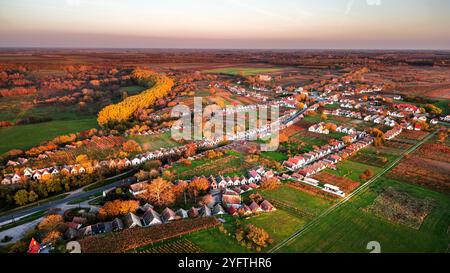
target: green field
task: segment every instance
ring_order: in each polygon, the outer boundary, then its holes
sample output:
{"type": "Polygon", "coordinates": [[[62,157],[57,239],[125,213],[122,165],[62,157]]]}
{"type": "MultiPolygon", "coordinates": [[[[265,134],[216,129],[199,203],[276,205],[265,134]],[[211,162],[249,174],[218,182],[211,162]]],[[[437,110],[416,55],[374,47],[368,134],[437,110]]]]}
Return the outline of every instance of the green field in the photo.
{"type": "Polygon", "coordinates": [[[209,253],[245,253],[250,252],[248,249],[241,246],[234,237],[234,233],[229,232],[232,234],[230,236],[221,232],[220,232],[218,228],[213,228],[193,233],[185,236],[185,238],[189,240],[201,248],[204,252],[209,253]]]}
{"type": "Polygon", "coordinates": [[[412,185],[408,185],[397,181],[382,178],[371,188],[355,199],[345,204],[324,218],[305,233],[282,248],[279,252],[369,252],[366,248],[367,243],[371,241],[378,241],[381,245],[381,252],[448,252],[448,246],[450,242],[450,236],[447,231],[450,223],[450,202],[449,195],[435,192],[412,185]],[[361,210],[371,204],[378,195],[380,190],[390,186],[405,190],[414,197],[421,198],[429,197],[437,201],[437,205],[426,218],[420,229],[416,230],[411,228],[393,223],[361,210]]]}
{"type": "Polygon", "coordinates": [[[382,169],[378,167],[372,166],[349,160],[344,160],[337,164],[337,170],[326,169],[324,171],[335,175],[348,178],[355,181],[360,181],[359,175],[363,173],[365,171],[369,169],[373,171],[374,174],[376,174],[383,170],[382,169]]]}
{"type": "Polygon", "coordinates": [[[243,76],[250,76],[264,73],[277,72],[282,71],[282,68],[265,68],[239,67],[228,67],[224,68],[220,68],[207,70],[203,71],[203,73],[214,73],[221,74],[234,75],[232,76],[242,73],[243,76]]]}
{"type": "Polygon", "coordinates": [[[280,162],[282,162],[288,159],[288,155],[286,153],[271,151],[267,152],[261,152],[261,156],[265,158],[271,159],[280,162]]]}
{"type": "Polygon", "coordinates": [[[0,154],[15,148],[20,149],[28,149],[45,141],[50,140],[57,136],[72,133],[97,127],[97,122],[95,118],[91,118],[89,119],[84,119],[65,121],[54,121],[43,123],[16,126],[0,129],[0,139],[3,139],[0,143],[0,154]]]}
{"type": "Polygon", "coordinates": [[[145,150],[150,151],[157,150],[163,147],[165,148],[169,148],[179,146],[181,146],[171,138],[171,132],[166,132],[166,133],[154,135],[142,136],[130,136],[129,138],[134,140],[140,144],[143,148],[145,150]]]}
{"type": "Polygon", "coordinates": [[[303,226],[308,221],[304,218],[301,218],[278,208],[276,211],[269,213],[263,213],[257,216],[249,218],[243,221],[243,223],[252,224],[258,227],[262,228],[269,233],[275,244],[278,243],[289,236],[294,232],[303,226]]]}
{"type": "Polygon", "coordinates": [[[259,191],[266,198],[272,200],[276,200],[284,203],[299,210],[304,212],[309,215],[316,215],[327,208],[331,206],[331,202],[321,198],[313,196],[309,194],[302,191],[291,188],[283,184],[279,189],[275,190],[259,191]]]}

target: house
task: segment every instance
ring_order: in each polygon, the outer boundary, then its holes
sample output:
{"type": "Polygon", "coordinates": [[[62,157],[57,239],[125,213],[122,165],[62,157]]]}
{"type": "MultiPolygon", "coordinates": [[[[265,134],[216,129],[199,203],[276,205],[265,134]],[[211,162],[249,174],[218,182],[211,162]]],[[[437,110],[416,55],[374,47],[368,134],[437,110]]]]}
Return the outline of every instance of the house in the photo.
{"type": "Polygon", "coordinates": [[[126,215],[125,216],[123,220],[124,226],[127,228],[142,227],[142,223],[140,218],[131,212],[126,215]]]}
{"type": "Polygon", "coordinates": [[[260,207],[263,211],[267,212],[271,212],[276,210],[276,209],[269,201],[265,200],[260,204],[260,207]]]}
{"type": "Polygon", "coordinates": [[[174,211],[167,207],[161,213],[161,219],[163,222],[167,222],[171,221],[176,220],[176,215],[174,211]]]}
{"type": "Polygon", "coordinates": [[[129,186],[131,188],[129,189],[130,193],[134,196],[138,196],[136,195],[142,194],[147,192],[147,188],[148,182],[145,181],[145,182],[136,183],[129,186]]]}
{"type": "MultiPolygon", "coordinates": [[[[250,178],[253,178],[254,182],[260,182],[261,178],[260,174],[255,171],[256,170],[252,170],[249,172],[250,178]]],[[[252,181],[251,183],[253,183],[252,181]]]]}
{"type": "Polygon", "coordinates": [[[232,216],[237,216],[238,214],[238,209],[232,206],[231,206],[229,207],[228,208],[228,214],[230,214],[232,216]]]}
{"type": "Polygon", "coordinates": [[[81,225],[81,226],[86,224],[87,223],[87,219],[83,217],[79,217],[75,216],[74,218],[73,216],[72,222],[77,224],[81,225]]]}
{"type": "Polygon", "coordinates": [[[244,216],[248,216],[252,215],[252,210],[248,207],[250,206],[244,205],[238,210],[238,212],[239,214],[244,216]]]}
{"type": "Polygon", "coordinates": [[[259,205],[255,202],[253,201],[249,206],[249,207],[253,213],[258,213],[263,212],[263,211],[259,205]]]}
{"type": "Polygon", "coordinates": [[[112,230],[115,231],[119,231],[124,229],[124,224],[121,219],[117,218],[116,218],[111,222],[112,230]]]}
{"type": "Polygon", "coordinates": [[[198,209],[194,207],[192,207],[188,212],[188,216],[191,218],[195,218],[199,216],[199,209],[198,209]]]}
{"type": "Polygon", "coordinates": [[[240,195],[235,194],[237,195],[224,194],[223,196],[222,194],[222,202],[225,206],[229,207],[232,206],[237,208],[241,207],[241,199],[240,195]]]}
{"type": "Polygon", "coordinates": [[[211,210],[207,205],[203,205],[200,209],[200,216],[203,217],[208,217],[212,216],[211,210]]]}
{"type": "Polygon", "coordinates": [[[136,166],[141,164],[141,160],[139,158],[135,158],[131,161],[133,166],[136,166]]]}
{"type": "Polygon", "coordinates": [[[223,208],[220,204],[216,204],[212,212],[214,216],[215,215],[221,215],[225,214],[225,210],[223,208]]]}
{"type": "Polygon", "coordinates": [[[143,222],[145,226],[150,226],[162,224],[162,221],[159,214],[154,210],[151,208],[145,212],[145,213],[142,218],[143,222]]]}
{"type": "Polygon", "coordinates": [[[78,231],[75,229],[69,227],[64,234],[64,238],[68,240],[72,240],[76,238],[77,236],[78,238],[78,231]]]}
{"type": "Polygon", "coordinates": [[[181,208],[180,209],[176,211],[176,216],[177,216],[182,219],[188,218],[189,217],[188,212],[188,211],[181,208]]]}

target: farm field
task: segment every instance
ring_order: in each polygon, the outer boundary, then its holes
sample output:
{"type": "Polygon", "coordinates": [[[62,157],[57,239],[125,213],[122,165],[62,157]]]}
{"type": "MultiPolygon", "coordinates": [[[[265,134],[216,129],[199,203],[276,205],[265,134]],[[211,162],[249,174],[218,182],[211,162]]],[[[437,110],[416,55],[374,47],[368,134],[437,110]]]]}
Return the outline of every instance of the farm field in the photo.
{"type": "Polygon", "coordinates": [[[65,121],[54,121],[43,123],[16,126],[0,129],[0,138],[2,141],[0,144],[0,153],[3,153],[15,148],[20,149],[28,149],[44,141],[50,140],[57,136],[71,133],[75,133],[84,130],[86,130],[97,127],[97,122],[95,118],[91,118],[89,119],[84,119],[65,121]]]}
{"type": "Polygon", "coordinates": [[[378,167],[372,166],[371,166],[350,160],[345,160],[340,162],[335,166],[337,166],[337,170],[327,169],[323,171],[334,175],[348,178],[354,181],[360,181],[360,180],[359,176],[367,170],[372,170],[374,174],[375,174],[381,171],[382,169],[378,167]]]}
{"type": "MultiPolygon", "coordinates": [[[[278,190],[272,190],[260,191],[261,194],[270,201],[281,202],[287,207],[294,208],[300,211],[306,215],[311,217],[317,215],[322,211],[331,206],[332,202],[311,195],[299,190],[295,190],[291,188],[286,185],[282,185],[278,190]]],[[[278,205],[274,204],[276,207],[278,205]]]]}
{"type": "Polygon", "coordinates": [[[234,75],[232,76],[242,73],[243,76],[250,76],[263,73],[279,72],[282,71],[282,68],[275,68],[247,67],[227,67],[223,68],[219,68],[201,71],[204,73],[214,73],[221,74],[234,75]]]}
{"type": "Polygon", "coordinates": [[[307,217],[300,217],[284,210],[278,207],[277,210],[273,212],[269,213],[263,213],[259,215],[243,220],[243,223],[249,223],[266,230],[274,241],[274,244],[278,243],[289,236],[294,232],[303,226],[307,221],[307,217]]]}
{"type": "Polygon", "coordinates": [[[143,136],[130,136],[129,138],[134,140],[139,143],[144,150],[150,151],[157,150],[164,147],[167,148],[175,147],[181,145],[171,139],[170,131],[162,134],[143,136]]]}
{"type": "Polygon", "coordinates": [[[177,173],[179,178],[189,178],[189,177],[205,175],[205,176],[214,175],[222,175],[233,176],[235,175],[239,176],[246,175],[249,169],[255,165],[244,161],[243,155],[236,153],[229,153],[220,158],[212,159],[203,158],[196,160],[192,161],[191,165],[187,166],[181,163],[175,164],[172,169],[177,173]]]}
{"type": "Polygon", "coordinates": [[[201,231],[199,231],[185,236],[183,237],[187,239],[196,245],[200,248],[205,252],[210,253],[247,253],[251,251],[246,248],[242,247],[237,241],[236,239],[232,237],[235,234],[233,233],[229,236],[221,232],[220,232],[218,228],[213,228],[201,231]]]}
{"type": "Polygon", "coordinates": [[[367,242],[374,241],[380,242],[382,252],[446,252],[450,241],[450,237],[447,231],[450,220],[448,212],[450,208],[450,203],[448,195],[428,190],[417,186],[405,184],[397,181],[381,178],[382,180],[357,198],[345,204],[335,211],[323,218],[319,223],[289,244],[282,248],[279,252],[366,252],[367,242]],[[413,196],[422,199],[428,197],[434,199],[437,205],[426,218],[419,230],[392,223],[363,210],[370,205],[381,192],[386,187],[392,187],[406,191],[413,196]]]}

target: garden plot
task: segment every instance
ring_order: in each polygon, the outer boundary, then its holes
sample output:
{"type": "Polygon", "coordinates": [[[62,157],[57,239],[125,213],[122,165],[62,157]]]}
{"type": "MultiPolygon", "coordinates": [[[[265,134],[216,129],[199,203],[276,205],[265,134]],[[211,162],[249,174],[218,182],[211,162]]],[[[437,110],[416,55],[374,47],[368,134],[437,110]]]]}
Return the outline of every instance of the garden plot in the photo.
{"type": "Polygon", "coordinates": [[[418,230],[427,216],[434,207],[434,201],[429,198],[421,199],[413,197],[404,191],[394,189],[393,187],[389,187],[376,198],[373,204],[364,210],[397,224],[401,224],[418,230]]]}

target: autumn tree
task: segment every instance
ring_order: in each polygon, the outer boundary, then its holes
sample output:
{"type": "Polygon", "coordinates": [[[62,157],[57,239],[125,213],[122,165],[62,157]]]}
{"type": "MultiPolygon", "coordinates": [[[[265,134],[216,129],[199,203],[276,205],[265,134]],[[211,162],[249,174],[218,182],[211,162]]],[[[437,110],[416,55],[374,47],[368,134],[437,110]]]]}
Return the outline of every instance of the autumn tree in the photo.
{"type": "Polygon", "coordinates": [[[321,115],[321,120],[326,121],[328,118],[327,114],[323,112],[321,115]]]}
{"type": "Polygon", "coordinates": [[[99,209],[98,214],[101,219],[111,219],[116,217],[125,215],[130,212],[134,213],[137,209],[139,206],[139,202],[135,200],[129,200],[125,201],[121,200],[113,200],[115,201],[106,202],[103,206],[103,207],[99,209]]]}
{"type": "Polygon", "coordinates": [[[279,188],[280,187],[280,183],[278,179],[279,178],[273,177],[271,178],[263,178],[262,182],[261,183],[261,189],[268,190],[275,190],[279,188]]]}
{"type": "Polygon", "coordinates": [[[56,230],[51,230],[53,231],[48,232],[46,236],[42,239],[42,243],[50,243],[54,244],[55,243],[62,238],[62,234],[61,232],[56,230]]]}
{"type": "Polygon", "coordinates": [[[185,147],[186,147],[185,153],[184,151],[184,156],[186,157],[190,157],[196,154],[197,149],[197,145],[195,143],[191,142],[192,143],[188,143],[185,147]]]}
{"type": "Polygon", "coordinates": [[[150,183],[145,187],[147,191],[139,196],[148,202],[155,205],[160,207],[165,206],[169,206],[173,204],[175,200],[175,195],[173,189],[173,184],[167,181],[162,178],[156,178],[150,183]]]}
{"type": "Polygon", "coordinates": [[[142,150],[142,149],[138,143],[136,141],[132,140],[127,140],[129,141],[124,142],[122,146],[123,150],[126,152],[130,153],[141,152],[142,150]]]}
{"type": "Polygon", "coordinates": [[[46,216],[38,225],[38,230],[45,232],[48,232],[57,230],[61,229],[64,225],[64,221],[62,216],[58,214],[53,214],[46,216]]]}
{"type": "Polygon", "coordinates": [[[193,196],[195,200],[201,194],[205,192],[209,189],[209,182],[206,178],[202,177],[200,178],[196,178],[191,181],[188,186],[188,190],[191,195],[192,196],[193,196]]]}
{"type": "Polygon", "coordinates": [[[22,206],[28,203],[28,194],[27,190],[23,189],[22,189],[18,191],[17,191],[14,196],[15,203],[20,206],[22,206]]]}
{"type": "Polygon", "coordinates": [[[247,224],[248,231],[246,237],[248,240],[257,246],[261,248],[263,248],[267,246],[270,242],[270,235],[263,229],[250,224],[248,226],[247,224]]]}

